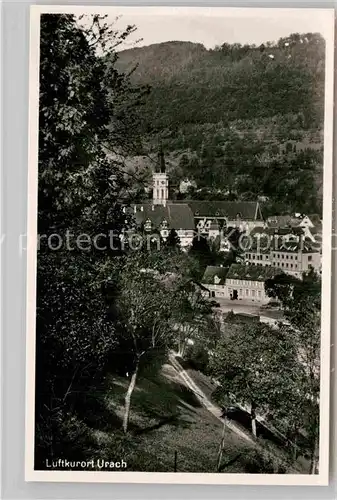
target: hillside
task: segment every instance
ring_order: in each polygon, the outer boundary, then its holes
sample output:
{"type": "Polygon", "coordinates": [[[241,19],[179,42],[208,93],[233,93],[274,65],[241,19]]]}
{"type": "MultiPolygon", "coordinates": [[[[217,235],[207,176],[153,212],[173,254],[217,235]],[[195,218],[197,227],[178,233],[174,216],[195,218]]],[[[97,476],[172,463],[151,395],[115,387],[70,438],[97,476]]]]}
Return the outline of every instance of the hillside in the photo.
{"type": "Polygon", "coordinates": [[[321,209],[323,108],[324,104],[324,39],[318,34],[293,34],[274,43],[267,42],[259,47],[224,44],[209,51],[202,44],[174,41],[121,51],[117,63],[118,70],[129,73],[133,85],[147,85],[151,88],[142,110],[142,133],[147,153],[155,152],[159,141],[163,144],[171,170],[174,184],[187,177],[196,181],[199,188],[219,189],[245,199],[260,196],[272,200],[273,210],[304,210],[314,204],[316,212],[321,209]],[[303,185],[314,186],[314,192],[303,192],[303,185]],[[272,181],[276,174],[278,194],[272,181]]]}

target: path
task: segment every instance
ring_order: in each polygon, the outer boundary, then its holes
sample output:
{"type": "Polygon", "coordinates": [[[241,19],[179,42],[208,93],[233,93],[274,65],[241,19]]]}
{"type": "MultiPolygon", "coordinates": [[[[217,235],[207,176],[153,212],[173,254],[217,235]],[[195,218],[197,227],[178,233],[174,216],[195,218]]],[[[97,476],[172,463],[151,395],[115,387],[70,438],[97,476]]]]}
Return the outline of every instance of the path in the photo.
{"type": "MultiPolygon", "coordinates": [[[[177,360],[173,352],[169,353],[169,359],[173,367],[174,367],[185,384],[194,394],[203,406],[218,419],[224,424],[224,420],[222,417],[222,411],[220,407],[214,404],[196,384],[177,360]]],[[[251,437],[235,424],[227,419],[226,424],[228,428],[245,440],[253,444],[256,444],[254,440],[251,437]]]]}

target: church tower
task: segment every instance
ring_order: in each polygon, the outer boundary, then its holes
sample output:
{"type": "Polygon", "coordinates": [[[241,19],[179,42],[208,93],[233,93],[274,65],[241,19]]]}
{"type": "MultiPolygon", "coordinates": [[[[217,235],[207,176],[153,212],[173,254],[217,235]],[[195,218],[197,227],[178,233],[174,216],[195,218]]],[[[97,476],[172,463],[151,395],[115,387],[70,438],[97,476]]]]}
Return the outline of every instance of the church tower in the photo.
{"type": "Polygon", "coordinates": [[[168,199],[168,176],[166,172],[165,162],[164,155],[162,147],[161,146],[158,156],[158,160],[155,171],[153,175],[153,204],[166,206],[168,199]]]}

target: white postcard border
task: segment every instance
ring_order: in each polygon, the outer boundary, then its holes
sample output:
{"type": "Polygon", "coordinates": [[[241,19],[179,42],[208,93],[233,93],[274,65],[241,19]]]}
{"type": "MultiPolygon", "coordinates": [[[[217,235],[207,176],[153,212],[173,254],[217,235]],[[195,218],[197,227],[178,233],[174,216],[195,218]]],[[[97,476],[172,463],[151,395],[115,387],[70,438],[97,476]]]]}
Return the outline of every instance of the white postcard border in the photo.
{"type": "MultiPolygon", "coordinates": [[[[250,485],[328,485],[329,477],[329,438],[330,416],[329,408],[330,390],[331,302],[331,259],[333,144],[334,29],[335,17],[333,9],[305,9],[307,10],[325,12],[329,25],[329,34],[326,38],[325,124],[324,129],[323,226],[322,284],[321,372],[320,405],[320,470],[318,475],[292,474],[240,474],[194,473],[116,472],[82,471],[44,471],[34,470],[35,398],[35,352],[36,296],[37,234],[38,131],[40,14],[45,13],[109,13],[109,7],[52,5],[31,6],[29,62],[29,138],[27,248],[27,261],[26,368],[26,406],[25,481],[60,482],[132,483],[210,484],[227,485],[231,484],[250,485]]],[[[205,9],[209,12],[224,9],[232,16],[262,15],[271,10],[276,17],[280,10],[290,14],[304,9],[205,7],[157,7],[138,7],[143,10],[184,9],[205,9]]],[[[121,5],[121,10],[129,9],[121,5]]]]}

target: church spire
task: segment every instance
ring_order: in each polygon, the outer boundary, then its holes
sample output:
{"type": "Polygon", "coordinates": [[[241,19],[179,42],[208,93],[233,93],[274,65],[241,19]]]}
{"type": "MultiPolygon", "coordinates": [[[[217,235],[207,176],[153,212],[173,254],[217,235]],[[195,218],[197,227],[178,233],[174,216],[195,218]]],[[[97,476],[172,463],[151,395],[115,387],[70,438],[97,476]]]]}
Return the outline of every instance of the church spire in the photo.
{"type": "Polygon", "coordinates": [[[166,168],[164,154],[162,145],[160,145],[158,155],[158,162],[156,172],[159,173],[166,173],[166,168]]]}
{"type": "Polygon", "coordinates": [[[162,146],[160,146],[158,154],[158,160],[155,171],[153,175],[153,205],[161,205],[165,206],[168,199],[168,176],[166,172],[165,162],[163,150],[162,146]]]}

